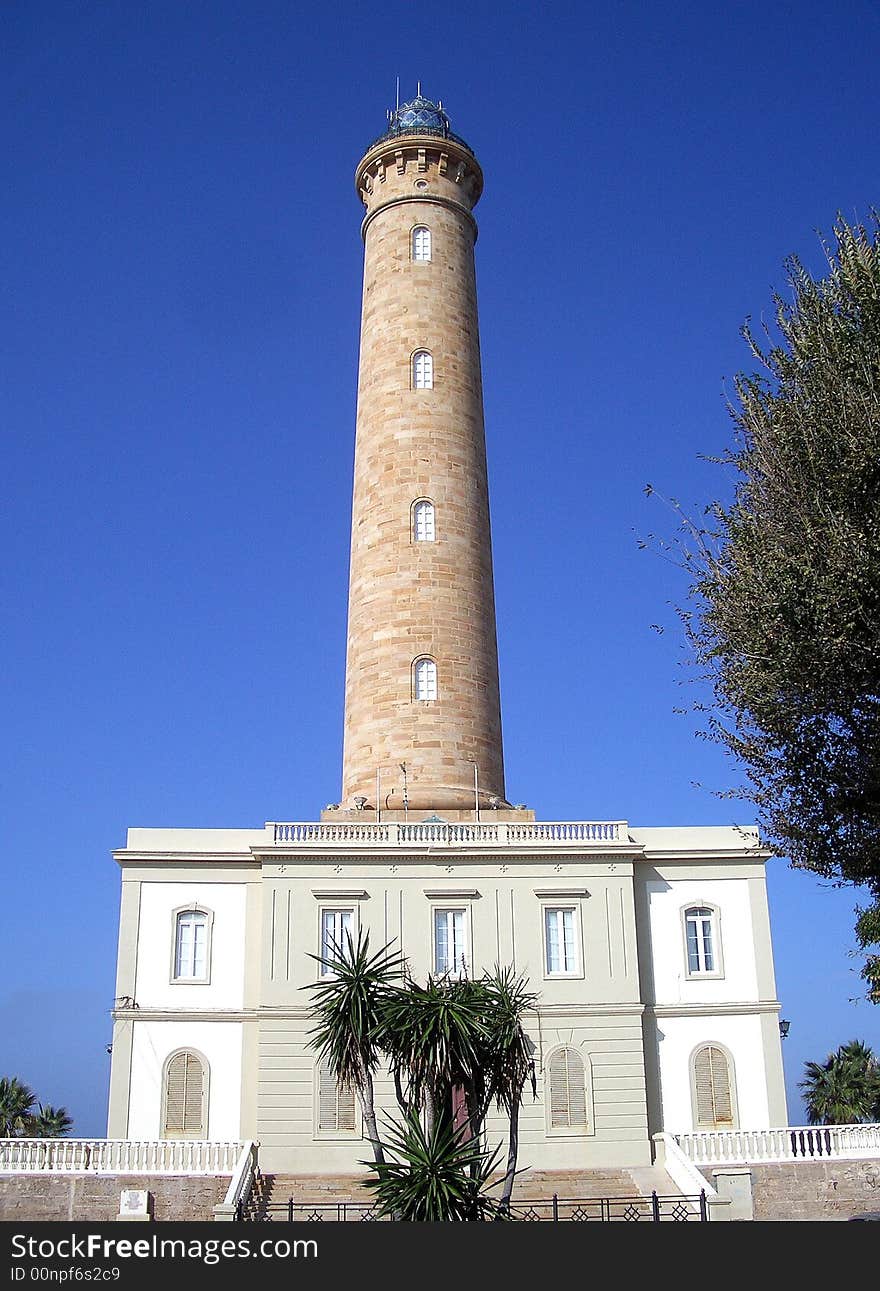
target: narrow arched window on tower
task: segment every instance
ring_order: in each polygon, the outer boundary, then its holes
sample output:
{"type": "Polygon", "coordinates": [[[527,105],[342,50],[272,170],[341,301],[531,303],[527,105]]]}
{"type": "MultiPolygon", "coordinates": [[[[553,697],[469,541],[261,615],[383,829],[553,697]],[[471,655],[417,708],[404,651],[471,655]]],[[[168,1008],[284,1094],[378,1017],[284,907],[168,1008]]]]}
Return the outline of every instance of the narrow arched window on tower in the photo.
{"type": "Polygon", "coordinates": [[[432,242],[430,229],[425,226],[416,226],[412,231],[412,260],[418,262],[430,262],[432,258],[432,242]]]}
{"type": "Polygon", "coordinates": [[[420,499],[413,505],[413,539],[417,542],[435,542],[435,509],[433,503],[426,499],[420,499]]]}
{"type": "Polygon", "coordinates": [[[414,698],[418,701],[432,701],[437,699],[438,690],[437,677],[437,667],[435,661],[430,658],[419,658],[414,665],[413,690],[414,698]]]}
{"type": "Polygon", "coordinates": [[[724,1050],[719,1045],[707,1044],[696,1050],[692,1057],[692,1088],[694,1108],[694,1122],[696,1130],[733,1128],[736,1120],[733,1084],[730,1061],[724,1050]]]}
{"type": "Polygon", "coordinates": [[[191,1051],[182,1051],[175,1054],[168,1060],[165,1070],[162,1127],[162,1138],[206,1138],[206,1076],[205,1065],[200,1055],[191,1051]]]}
{"type": "Polygon", "coordinates": [[[414,353],[412,359],[412,384],[414,389],[433,389],[433,362],[432,355],[427,351],[421,350],[414,353]]]}

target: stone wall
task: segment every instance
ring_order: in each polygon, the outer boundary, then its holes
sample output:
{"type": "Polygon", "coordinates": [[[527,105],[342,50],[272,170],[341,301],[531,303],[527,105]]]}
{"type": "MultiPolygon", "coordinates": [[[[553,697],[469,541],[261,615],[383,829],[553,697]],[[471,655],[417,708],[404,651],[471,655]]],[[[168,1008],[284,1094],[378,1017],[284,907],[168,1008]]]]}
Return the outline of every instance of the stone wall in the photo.
{"type": "Polygon", "coordinates": [[[751,1165],[754,1220],[846,1220],[854,1215],[880,1210],[880,1160],[831,1160],[822,1161],[751,1165]]]}
{"type": "Polygon", "coordinates": [[[123,1189],[147,1190],[153,1195],[153,1218],[158,1221],[204,1221],[213,1219],[212,1207],[224,1199],[229,1186],[229,1177],[63,1174],[0,1175],[0,1221],[82,1221],[105,1222],[115,1220],[120,1209],[120,1195],[123,1189]]]}

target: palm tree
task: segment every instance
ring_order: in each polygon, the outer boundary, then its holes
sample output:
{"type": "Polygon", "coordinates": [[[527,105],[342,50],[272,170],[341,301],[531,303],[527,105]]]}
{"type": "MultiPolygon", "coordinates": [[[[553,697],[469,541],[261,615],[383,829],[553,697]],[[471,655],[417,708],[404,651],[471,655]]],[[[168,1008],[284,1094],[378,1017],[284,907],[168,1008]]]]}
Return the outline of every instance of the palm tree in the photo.
{"type": "Polygon", "coordinates": [[[73,1121],[64,1107],[55,1108],[50,1105],[45,1105],[40,1104],[38,1113],[29,1117],[27,1123],[27,1133],[29,1137],[42,1138],[61,1138],[66,1136],[73,1127],[73,1121]]]}
{"type": "Polygon", "coordinates": [[[483,980],[486,1008],[487,1045],[483,1060],[483,1068],[486,1074],[486,1094],[480,1117],[481,1124],[492,1101],[507,1114],[509,1127],[507,1164],[500,1205],[504,1210],[508,1210],[516,1173],[518,1152],[519,1112],[526,1080],[531,1080],[533,1098],[537,1092],[533,1055],[534,1047],[523,1029],[523,1016],[537,1005],[537,995],[528,991],[526,977],[516,974],[511,967],[502,968],[496,965],[493,975],[486,975],[483,980]]]}
{"type": "Polygon", "coordinates": [[[22,1136],[26,1134],[32,1108],[35,1101],[35,1095],[29,1088],[15,1077],[1,1077],[0,1082],[0,1137],[5,1138],[22,1136]]]}
{"type": "Polygon", "coordinates": [[[880,1116],[880,1064],[870,1048],[857,1039],[839,1047],[837,1051],[829,1055],[824,1063],[806,1062],[804,1070],[804,1079],[799,1082],[799,1087],[803,1093],[809,1125],[847,1124],[873,1121],[880,1116]]]}
{"type": "Polygon", "coordinates": [[[391,953],[388,944],[372,956],[369,951],[369,934],[359,928],[356,942],[347,931],[344,945],[334,945],[328,955],[311,956],[321,964],[326,976],[304,988],[313,992],[316,1024],[310,1032],[311,1042],[320,1059],[328,1061],[338,1083],[354,1090],[360,1102],[366,1130],[377,1164],[385,1160],[376,1120],[373,1078],[381,1057],[382,1024],[380,1010],[384,998],[392,993],[404,970],[406,961],[400,954],[391,953]]]}

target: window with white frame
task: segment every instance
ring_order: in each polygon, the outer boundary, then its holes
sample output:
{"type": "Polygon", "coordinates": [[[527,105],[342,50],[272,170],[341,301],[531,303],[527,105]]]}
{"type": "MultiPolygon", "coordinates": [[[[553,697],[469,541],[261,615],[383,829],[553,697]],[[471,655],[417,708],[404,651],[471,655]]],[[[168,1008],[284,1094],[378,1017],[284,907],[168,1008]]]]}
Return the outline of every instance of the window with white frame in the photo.
{"type": "MultiPolygon", "coordinates": [[[[321,911],[321,955],[322,961],[335,959],[347,948],[348,938],[353,935],[353,910],[349,908],[326,908],[321,911]]],[[[321,962],[321,976],[333,976],[333,970],[329,964],[321,962]]]]}
{"type": "Polygon", "coordinates": [[[414,390],[433,389],[433,359],[431,353],[427,351],[421,350],[414,353],[412,359],[412,383],[414,390]]]}
{"type": "Polygon", "coordinates": [[[416,226],[412,231],[412,260],[418,262],[430,262],[432,257],[432,249],[431,230],[425,226],[416,226]]]}
{"type": "Polygon", "coordinates": [[[433,659],[425,657],[415,661],[413,672],[413,690],[414,698],[418,701],[433,701],[437,699],[438,693],[437,665],[433,659]]]}
{"type": "Polygon", "coordinates": [[[579,971],[577,948],[577,913],[575,907],[546,907],[544,911],[545,959],[546,971],[548,975],[576,975],[579,971]]]}
{"type": "Polygon", "coordinates": [[[413,505],[413,537],[416,542],[435,542],[435,510],[434,505],[430,500],[420,499],[413,505]]]}
{"type": "Polygon", "coordinates": [[[581,1055],[574,1047],[566,1046],[556,1050],[550,1056],[547,1074],[547,1093],[549,1129],[557,1131],[579,1133],[586,1133],[588,1129],[588,1116],[585,1063],[581,1055]]]}
{"type": "Polygon", "coordinates": [[[179,982],[204,983],[209,980],[211,916],[208,911],[194,907],[175,912],[172,981],[179,982]]]}
{"type": "Polygon", "coordinates": [[[729,1055],[718,1045],[708,1044],[696,1050],[692,1057],[691,1072],[695,1130],[734,1128],[736,1119],[734,1091],[729,1055]]]}
{"type": "Polygon", "coordinates": [[[700,905],[687,908],[684,912],[685,935],[688,976],[717,975],[720,970],[716,912],[712,907],[700,905]]]}
{"type": "Polygon", "coordinates": [[[466,952],[466,935],[467,925],[466,910],[462,908],[434,908],[434,971],[438,974],[463,974],[467,971],[466,952]]]}
{"type": "Polygon", "coordinates": [[[206,1065],[200,1055],[191,1051],[182,1051],[171,1056],[167,1063],[163,1085],[163,1096],[162,1137],[167,1138],[183,1138],[198,1139],[207,1137],[206,1097],[207,1091],[206,1065]]]}

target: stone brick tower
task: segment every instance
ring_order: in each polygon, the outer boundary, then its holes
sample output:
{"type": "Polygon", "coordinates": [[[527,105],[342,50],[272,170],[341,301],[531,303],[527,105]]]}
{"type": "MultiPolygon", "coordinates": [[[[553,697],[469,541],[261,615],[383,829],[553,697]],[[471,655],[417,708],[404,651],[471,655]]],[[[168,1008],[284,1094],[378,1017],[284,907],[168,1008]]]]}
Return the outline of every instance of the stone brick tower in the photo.
{"type": "Polygon", "coordinates": [[[340,808],[387,812],[439,810],[448,818],[472,817],[477,808],[506,808],[504,780],[490,528],[474,259],[476,225],[472,212],[484,186],[481,169],[468,144],[451,132],[443,108],[419,95],[389,115],[389,130],[371,145],[356,169],[356,188],[367,210],[362,229],[365,247],[352,522],[342,799],[340,808]]]}

